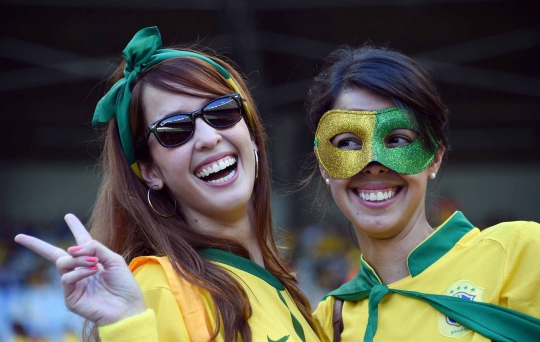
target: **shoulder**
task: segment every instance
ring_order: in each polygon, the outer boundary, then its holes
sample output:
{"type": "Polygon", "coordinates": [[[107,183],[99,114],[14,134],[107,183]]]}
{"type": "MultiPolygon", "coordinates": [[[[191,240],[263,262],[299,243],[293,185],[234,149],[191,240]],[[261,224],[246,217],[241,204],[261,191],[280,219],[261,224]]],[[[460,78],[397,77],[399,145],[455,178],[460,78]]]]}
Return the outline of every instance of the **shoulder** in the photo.
{"type": "Polygon", "coordinates": [[[320,338],[321,342],[329,342],[333,341],[334,333],[333,319],[334,305],[337,297],[331,296],[327,296],[320,302],[317,308],[313,314],[313,319],[315,326],[316,331],[320,338]]]}
{"type": "Polygon", "coordinates": [[[142,290],[154,288],[162,288],[170,290],[169,282],[166,270],[167,264],[170,265],[167,257],[147,256],[142,256],[134,259],[130,262],[129,267],[142,290]]]}
{"type": "Polygon", "coordinates": [[[519,248],[523,246],[532,245],[538,246],[540,242],[540,224],[535,222],[527,221],[516,221],[512,222],[505,222],[485,229],[477,236],[481,240],[490,240],[499,243],[503,249],[507,251],[510,248],[519,248]]]}
{"type": "Polygon", "coordinates": [[[332,296],[327,296],[319,303],[316,309],[313,314],[313,317],[315,321],[317,326],[317,330],[322,331],[327,331],[332,325],[332,319],[334,303],[336,298],[332,296]]]}

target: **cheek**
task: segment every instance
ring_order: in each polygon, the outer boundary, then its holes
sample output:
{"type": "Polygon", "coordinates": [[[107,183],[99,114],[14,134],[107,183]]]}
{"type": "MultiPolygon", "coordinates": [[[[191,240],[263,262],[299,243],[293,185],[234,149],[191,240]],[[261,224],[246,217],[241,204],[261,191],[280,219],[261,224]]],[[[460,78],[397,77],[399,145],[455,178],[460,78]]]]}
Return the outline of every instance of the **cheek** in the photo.
{"type": "Polygon", "coordinates": [[[165,148],[158,146],[155,150],[151,150],[152,155],[154,162],[158,167],[164,174],[173,173],[177,176],[179,171],[189,170],[190,162],[190,156],[183,147],[169,148],[165,148]]]}
{"type": "Polygon", "coordinates": [[[343,205],[347,203],[348,193],[347,182],[342,180],[337,180],[333,179],[330,186],[331,194],[334,199],[334,200],[338,206],[339,207],[343,210],[344,209],[343,205]]]}
{"type": "Polygon", "coordinates": [[[408,186],[408,190],[413,197],[419,197],[421,198],[426,195],[427,179],[423,172],[418,174],[412,175],[401,175],[403,179],[407,182],[408,186]]]}

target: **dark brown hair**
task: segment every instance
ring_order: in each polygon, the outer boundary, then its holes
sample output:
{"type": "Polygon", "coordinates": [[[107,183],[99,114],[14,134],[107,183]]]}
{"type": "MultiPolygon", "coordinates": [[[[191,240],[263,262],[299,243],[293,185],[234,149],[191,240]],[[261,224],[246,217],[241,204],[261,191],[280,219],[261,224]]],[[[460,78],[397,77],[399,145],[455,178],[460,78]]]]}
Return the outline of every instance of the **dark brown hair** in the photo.
{"type": "MultiPolygon", "coordinates": [[[[199,255],[198,250],[205,248],[217,248],[250,259],[249,253],[240,241],[221,237],[217,239],[192,229],[179,213],[167,219],[155,214],[146,201],[147,186],[134,174],[127,162],[122,149],[115,120],[111,120],[106,129],[102,159],[103,169],[103,181],[90,222],[92,235],[114,251],[123,255],[128,263],[135,257],[148,255],[167,256],[179,276],[209,292],[212,296],[215,308],[215,322],[214,339],[223,329],[225,341],[251,341],[251,331],[247,322],[252,312],[247,295],[240,283],[225,270],[199,255]]],[[[252,137],[258,147],[259,161],[259,175],[255,183],[251,199],[255,215],[254,227],[258,243],[261,249],[266,269],[280,279],[308,322],[313,326],[309,302],[297,286],[295,277],[278,251],[274,240],[270,204],[270,180],[268,160],[265,144],[266,136],[254,103],[240,74],[224,59],[194,51],[211,58],[227,70],[236,84],[253,118],[251,127],[246,119],[252,137]]],[[[132,98],[130,106],[130,121],[137,160],[146,163],[153,163],[143,136],[146,125],[142,95],[147,85],[170,92],[182,94],[204,93],[214,97],[234,92],[223,76],[210,64],[197,58],[181,57],[167,60],[147,70],[140,75],[132,90],[132,98]]],[[[158,212],[169,213],[175,210],[169,192],[165,189],[156,193],[152,203],[158,212]]],[[[113,82],[122,78],[123,63],[113,75],[113,82]]]]}
{"type": "MultiPolygon", "coordinates": [[[[321,72],[315,79],[308,93],[306,106],[308,124],[314,135],[320,119],[324,113],[333,108],[338,97],[345,91],[354,87],[366,88],[378,94],[389,97],[395,102],[397,106],[406,112],[417,125],[419,137],[426,148],[435,151],[438,147],[436,142],[443,144],[449,150],[449,139],[448,122],[449,110],[442,101],[434,82],[430,75],[412,59],[398,52],[381,47],[366,44],[359,48],[354,48],[346,46],[331,53],[325,60],[321,72]]],[[[307,184],[319,170],[316,165],[311,175],[303,183],[307,184]]],[[[313,154],[311,164],[318,165],[313,154]]],[[[321,178],[322,189],[324,185],[321,178]]]]}

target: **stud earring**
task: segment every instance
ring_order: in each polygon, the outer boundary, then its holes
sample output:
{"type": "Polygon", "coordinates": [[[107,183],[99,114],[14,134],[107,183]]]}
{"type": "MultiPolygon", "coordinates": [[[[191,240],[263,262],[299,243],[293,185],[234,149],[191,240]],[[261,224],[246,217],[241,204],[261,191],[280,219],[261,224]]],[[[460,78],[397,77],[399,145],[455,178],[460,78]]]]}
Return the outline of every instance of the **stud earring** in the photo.
{"type": "Polygon", "coordinates": [[[325,179],[326,184],[329,185],[330,185],[330,181],[327,177],[327,179],[325,179]]]}
{"type": "Polygon", "coordinates": [[[435,179],[436,177],[436,173],[432,172],[431,174],[430,172],[429,179],[435,179]]]}

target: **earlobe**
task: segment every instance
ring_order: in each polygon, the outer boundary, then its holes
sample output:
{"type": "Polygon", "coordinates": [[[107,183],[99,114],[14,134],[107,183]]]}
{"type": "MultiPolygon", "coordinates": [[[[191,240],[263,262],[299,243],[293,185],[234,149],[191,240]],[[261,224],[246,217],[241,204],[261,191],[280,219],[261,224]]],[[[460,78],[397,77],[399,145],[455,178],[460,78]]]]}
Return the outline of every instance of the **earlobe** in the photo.
{"type": "Polygon", "coordinates": [[[141,173],[143,180],[149,188],[151,188],[154,190],[162,190],[164,183],[162,179],[156,169],[154,165],[150,165],[139,161],[139,165],[141,170],[141,173]]]}
{"type": "Polygon", "coordinates": [[[253,150],[258,152],[258,146],[256,142],[255,142],[253,138],[251,140],[253,148],[253,150]]]}

